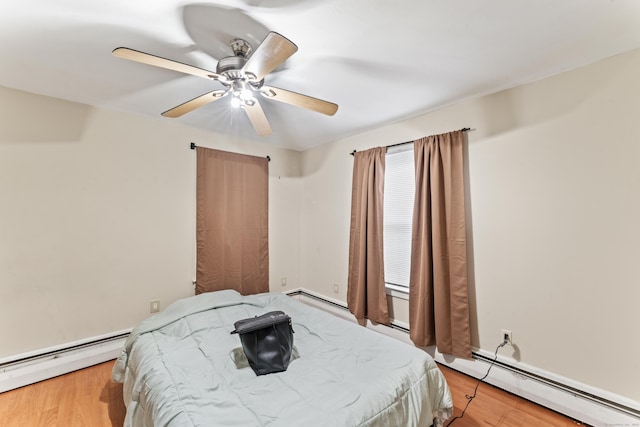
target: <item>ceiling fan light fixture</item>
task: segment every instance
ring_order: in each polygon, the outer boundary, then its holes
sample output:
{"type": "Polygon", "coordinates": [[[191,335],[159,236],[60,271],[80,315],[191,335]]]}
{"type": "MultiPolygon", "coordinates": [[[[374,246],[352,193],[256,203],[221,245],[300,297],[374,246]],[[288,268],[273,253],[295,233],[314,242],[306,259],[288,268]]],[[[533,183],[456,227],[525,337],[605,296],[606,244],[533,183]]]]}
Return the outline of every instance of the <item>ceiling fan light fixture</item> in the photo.
{"type": "Polygon", "coordinates": [[[235,96],[233,96],[230,102],[232,107],[236,108],[240,108],[242,106],[243,102],[241,99],[235,96]]]}
{"type": "Polygon", "coordinates": [[[254,101],[253,92],[250,85],[245,82],[241,80],[235,80],[232,84],[232,105],[235,107],[239,107],[245,105],[253,105],[254,101]]]}
{"type": "Polygon", "coordinates": [[[241,90],[239,94],[240,99],[241,99],[246,102],[246,101],[253,99],[253,91],[245,88],[246,89],[241,90]]]}

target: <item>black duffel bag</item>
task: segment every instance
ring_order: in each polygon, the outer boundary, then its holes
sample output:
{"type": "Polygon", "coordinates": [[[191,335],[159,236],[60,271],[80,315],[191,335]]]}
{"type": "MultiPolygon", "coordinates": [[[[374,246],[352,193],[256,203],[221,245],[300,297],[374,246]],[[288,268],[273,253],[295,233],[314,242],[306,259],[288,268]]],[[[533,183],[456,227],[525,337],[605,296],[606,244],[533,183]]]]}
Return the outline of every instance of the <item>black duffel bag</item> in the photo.
{"type": "Polygon", "coordinates": [[[257,375],[286,371],[291,359],[293,343],[293,330],[290,317],[281,311],[272,311],[256,317],[239,320],[234,323],[235,330],[230,334],[239,334],[243,349],[250,366],[257,375]]]}

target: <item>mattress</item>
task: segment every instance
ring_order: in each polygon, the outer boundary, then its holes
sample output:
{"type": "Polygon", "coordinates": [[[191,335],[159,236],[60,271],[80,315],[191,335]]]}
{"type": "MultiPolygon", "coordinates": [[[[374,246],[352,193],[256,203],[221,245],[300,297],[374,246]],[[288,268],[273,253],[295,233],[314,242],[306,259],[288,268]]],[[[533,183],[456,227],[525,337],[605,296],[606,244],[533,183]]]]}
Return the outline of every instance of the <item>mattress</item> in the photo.
{"type": "Polygon", "coordinates": [[[440,425],[452,414],[452,400],[446,381],[432,358],[424,351],[302,303],[283,294],[273,293],[245,296],[230,290],[202,294],[177,301],[158,314],[142,322],[133,330],[113,368],[112,379],[123,383],[123,393],[127,410],[124,426],[239,426],[306,427],[325,426],[401,427],[440,425]],[[274,310],[282,310],[291,317],[294,331],[294,347],[291,363],[285,372],[257,376],[248,365],[238,336],[230,334],[237,320],[262,314],[274,310]]]}

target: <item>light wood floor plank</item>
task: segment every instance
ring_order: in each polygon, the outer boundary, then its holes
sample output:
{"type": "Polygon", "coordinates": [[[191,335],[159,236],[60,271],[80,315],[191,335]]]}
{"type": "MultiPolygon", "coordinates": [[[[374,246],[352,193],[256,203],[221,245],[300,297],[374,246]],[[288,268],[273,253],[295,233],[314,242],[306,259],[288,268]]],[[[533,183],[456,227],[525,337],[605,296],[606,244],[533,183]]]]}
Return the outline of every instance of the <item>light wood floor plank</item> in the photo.
{"type": "MultiPolygon", "coordinates": [[[[125,412],[122,395],[122,385],[111,382],[110,378],[113,361],[111,361],[32,385],[0,394],[0,427],[119,427],[123,425],[125,412]]],[[[512,427],[574,427],[580,424],[568,418],[486,384],[481,384],[476,397],[471,404],[464,417],[455,421],[451,427],[472,427],[489,426],[512,427]]],[[[465,395],[473,393],[476,380],[440,365],[449,385],[454,401],[454,415],[459,415],[467,402],[465,395]]]]}

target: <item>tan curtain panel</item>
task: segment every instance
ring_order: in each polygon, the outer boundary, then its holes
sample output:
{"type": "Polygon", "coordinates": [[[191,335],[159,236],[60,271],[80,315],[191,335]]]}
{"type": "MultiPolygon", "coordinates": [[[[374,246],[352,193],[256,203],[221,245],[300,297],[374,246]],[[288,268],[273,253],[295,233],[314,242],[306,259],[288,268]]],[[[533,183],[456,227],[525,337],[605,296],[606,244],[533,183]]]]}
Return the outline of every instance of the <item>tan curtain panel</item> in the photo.
{"type": "Polygon", "coordinates": [[[225,289],[234,289],[244,295],[269,291],[268,214],[268,159],[197,147],[197,253],[196,294],[225,289]]]}
{"type": "Polygon", "coordinates": [[[471,354],[467,274],[465,209],[463,167],[463,131],[423,138],[414,142],[416,185],[413,217],[409,307],[410,325],[410,338],[419,347],[435,345],[441,353],[470,358],[471,354]]]}
{"type": "Polygon", "coordinates": [[[348,286],[347,297],[348,307],[358,320],[362,321],[367,318],[376,323],[389,324],[389,318],[384,277],[383,240],[384,175],[386,147],[381,147],[355,153],[353,175],[348,276],[348,286]]]}

